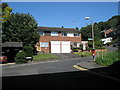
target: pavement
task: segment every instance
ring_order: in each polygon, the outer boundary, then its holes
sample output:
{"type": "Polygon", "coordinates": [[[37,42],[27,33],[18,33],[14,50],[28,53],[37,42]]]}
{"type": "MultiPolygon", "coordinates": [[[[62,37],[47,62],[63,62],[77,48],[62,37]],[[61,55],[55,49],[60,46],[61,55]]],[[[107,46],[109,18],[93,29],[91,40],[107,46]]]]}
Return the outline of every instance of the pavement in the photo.
{"type": "Polygon", "coordinates": [[[95,74],[101,76],[114,80],[119,81],[120,83],[120,68],[119,70],[120,66],[120,62],[116,62],[116,63],[110,66],[102,66],[97,64],[92,60],[88,60],[86,61],[82,61],[72,66],[75,68],[82,71],[87,71],[87,72],[95,74]]]}
{"type": "Polygon", "coordinates": [[[87,60],[89,61],[82,61],[76,64],[78,66],[83,68],[88,69],[101,68],[106,66],[102,66],[97,64],[93,61],[91,60],[87,60]]]}

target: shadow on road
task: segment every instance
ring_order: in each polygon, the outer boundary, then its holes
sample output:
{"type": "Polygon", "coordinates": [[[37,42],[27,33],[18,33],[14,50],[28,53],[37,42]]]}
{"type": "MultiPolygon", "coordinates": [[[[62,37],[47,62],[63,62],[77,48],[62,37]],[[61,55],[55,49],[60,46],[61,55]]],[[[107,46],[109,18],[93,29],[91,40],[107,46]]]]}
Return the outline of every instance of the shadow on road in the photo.
{"type": "MultiPolygon", "coordinates": [[[[87,71],[75,71],[73,72],[65,72],[59,73],[45,74],[33,75],[21,76],[7,77],[3,77],[2,80],[2,87],[3,89],[10,88],[120,88],[120,82],[115,80],[114,80],[101,76],[90,73],[87,71]]],[[[91,70],[95,71],[98,69],[93,69],[91,70]]]]}

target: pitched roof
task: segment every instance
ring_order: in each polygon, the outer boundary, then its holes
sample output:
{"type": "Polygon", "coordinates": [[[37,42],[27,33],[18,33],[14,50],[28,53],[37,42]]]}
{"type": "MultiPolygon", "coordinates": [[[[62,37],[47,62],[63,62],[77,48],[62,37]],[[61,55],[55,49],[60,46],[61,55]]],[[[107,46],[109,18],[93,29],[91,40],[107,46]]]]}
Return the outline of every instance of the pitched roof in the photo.
{"type": "Polygon", "coordinates": [[[41,26],[37,27],[38,32],[39,30],[42,31],[51,31],[64,32],[69,32],[80,33],[80,31],[79,31],[74,28],[66,28],[54,27],[39,27],[41,26]]]}
{"type": "Polygon", "coordinates": [[[109,29],[107,30],[103,33],[108,34],[114,31],[113,29],[109,29]]]}

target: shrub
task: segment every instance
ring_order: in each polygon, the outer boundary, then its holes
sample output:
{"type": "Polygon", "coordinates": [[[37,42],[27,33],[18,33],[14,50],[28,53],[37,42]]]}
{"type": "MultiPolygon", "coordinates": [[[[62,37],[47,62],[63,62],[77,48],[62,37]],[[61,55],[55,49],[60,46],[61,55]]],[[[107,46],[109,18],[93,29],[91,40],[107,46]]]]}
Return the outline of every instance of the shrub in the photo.
{"type": "Polygon", "coordinates": [[[19,64],[26,63],[27,63],[27,60],[25,60],[26,56],[26,54],[23,50],[19,52],[16,54],[15,61],[15,63],[19,64]]]}
{"type": "Polygon", "coordinates": [[[88,55],[85,53],[81,53],[81,57],[86,57],[88,55]]]}
{"type": "Polygon", "coordinates": [[[73,51],[74,52],[78,52],[78,49],[74,48],[73,51]]]}
{"type": "Polygon", "coordinates": [[[24,46],[23,49],[25,52],[27,57],[32,57],[33,55],[33,47],[31,46],[24,46]]]}
{"type": "Polygon", "coordinates": [[[81,56],[82,57],[92,56],[91,52],[75,52],[75,54],[77,54],[81,56]]]}

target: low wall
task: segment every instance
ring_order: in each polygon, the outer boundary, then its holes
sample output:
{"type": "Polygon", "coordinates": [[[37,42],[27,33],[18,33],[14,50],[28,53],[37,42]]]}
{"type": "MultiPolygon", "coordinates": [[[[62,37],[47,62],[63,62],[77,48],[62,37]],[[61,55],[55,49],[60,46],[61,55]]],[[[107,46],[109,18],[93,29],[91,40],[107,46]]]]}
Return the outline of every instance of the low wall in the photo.
{"type": "MultiPolygon", "coordinates": [[[[109,50],[106,49],[95,49],[96,52],[105,52],[109,50]]],[[[92,52],[92,50],[89,51],[92,52]]]]}

